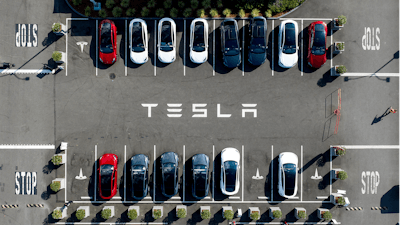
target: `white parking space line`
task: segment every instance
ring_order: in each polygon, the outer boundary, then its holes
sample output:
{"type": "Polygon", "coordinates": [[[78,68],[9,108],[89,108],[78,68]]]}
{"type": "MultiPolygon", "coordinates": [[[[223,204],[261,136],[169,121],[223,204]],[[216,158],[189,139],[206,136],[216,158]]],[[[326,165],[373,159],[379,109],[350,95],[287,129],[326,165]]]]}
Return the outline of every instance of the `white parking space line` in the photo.
{"type": "Polygon", "coordinates": [[[273,145],[271,145],[271,201],[273,201],[273,145]]]}
{"type": "MultiPolygon", "coordinates": [[[[65,163],[65,179],[67,182],[67,163],[65,163]]],[[[66,204],[68,202],[67,199],[67,192],[65,189],[65,197],[64,195],[65,199],[64,197],[66,204]]],[[[67,159],[67,147],[65,150],[65,156],[67,159]]]]}
{"type": "Polygon", "coordinates": [[[126,201],[126,144],[124,147],[124,201],[126,201]]]}
{"type": "Polygon", "coordinates": [[[213,32],[214,30],[213,35],[213,76],[215,76],[215,31],[216,33],[215,28],[215,21],[213,18],[213,32]]]}
{"type": "Polygon", "coordinates": [[[122,197],[120,196],[115,196],[111,198],[112,200],[117,199],[122,199],[122,197]]]}
{"type": "Polygon", "coordinates": [[[184,32],[183,36],[184,42],[184,54],[183,63],[184,75],[185,77],[186,61],[186,19],[184,19],[184,32]]]}
{"type": "MultiPolygon", "coordinates": [[[[214,180],[215,172],[215,158],[214,154],[215,150],[215,146],[213,144],[213,175],[212,179],[213,185],[212,200],[213,202],[215,201],[214,197],[215,193],[215,178],[214,180]]],[[[215,21],[214,22],[215,24],[215,21]]]]}
{"type": "Polygon", "coordinates": [[[53,150],[55,149],[55,145],[0,145],[0,149],[7,149],[5,150],[12,149],[20,149],[39,150],[53,150]]]}
{"type": "Polygon", "coordinates": [[[242,76],[244,76],[244,47],[245,49],[244,44],[244,40],[245,34],[244,36],[245,30],[245,20],[242,20],[243,24],[242,22],[243,26],[242,39],[242,76]]]}
{"type": "Polygon", "coordinates": [[[96,42],[95,40],[96,44],[96,76],[98,76],[98,59],[99,61],[98,56],[98,20],[96,20],[96,42]]]}
{"type": "Polygon", "coordinates": [[[210,199],[211,197],[210,196],[206,196],[206,197],[203,198],[205,199],[210,199]]]}
{"type": "Polygon", "coordinates": [[[242,170],[241,168],[242,172],[242,201],[244,201],[244,145],[242,145],[242,170]]]}
{"type": "Polygon", "coordinates": [[[172,199],[182,199],[178,196],[174,196],[172,197],[170,198],[172,199]]]}
{"type": "Polygon", "coordinates": [[[304,43],[303,38],[303,32],[304,34],[303,29],[303,20],[301,20],[301,54],[300,52],[301,60],[301,76],[303,76],[303,56],[304,52],[303,54],[304,51],[303,46],[303,41],[304,43]]]}
{"type": "Polygon", "coordinates": [[[128,33],[127,28],[127,20],[125,20],[125,76],[127,76],[127,59],[128,61],[127,54],[127,43],[129,43],[127,40],[127,31],[128,33]]]}
{"type": "Polygon", "coordinates": [[[303,198],[303,145],[301,145],[301,190],[300,201],[304,200],[303,199],[302,196],[303,198]]]}
{"type": "Polygon", "coordinates": [[[312,20],[316,21],[321,20],[327,20],[332,21],[332,18],[280,18],[280,20],[312,20]]]}
{"type": "Polygon", "coordinates": [[[92,197],[88,196],[81,196],[81,199],[92,199],[92,197]]]}
{"type": "MultiPolygon", "coordinates": [[[[240,199],[240,196],[229,196],[228,199],[240,199]]],[[[242,200],[242,202],[243,202],[243,201],[242,200]]]]}
{"type": "Polygon", "coordinates": [[[258,196],[258,199],[270,199],[268,197],[264,196],[258,196]]]}
{"type": "MultiPolygon", "coordinates": [[[[139,204],[184,204],[182,203],[189,204],[197,204],[200,202],[198,201],[184,201],[186,202],[180,201],[127,201],[119,201],[115,200],[117,201],[73,201],[73,203],[82,204],[100,204],[104,203],[113,204],[124,204],[128,203],[128,204],[132,203],[139,204]]],[[[250,201],[235,201],[231,200],[233,201],[202,201],[199,203],[204,204],[221,204],[225,202],[237,204],[242,204],[240,203],[248,204],[246,203],[253,204],[253,203],[260,204],[273,204],[278,203],[287,204],[291,204],[295,203],[298,204],[302,203],[307,204],[316,204],[331,203],[331,201],[289,201],[291,200],[283,201],[250,201]]],[[[173,199],[180,199],[180,197],[176,196],[171,198],[173,199]]],[[[240,196],[231,196],[234,197],[240,198],[240,196]]]]}
{"type": "MultiPolygon", "coordinates": [[[[94,201],[96,201],[97,193],[96,194],[97,190],[97,145],[95,145],[95,173],[94,171],[95,177],[95,182],[94,186],[95,184],[94,193],[94,201]]],[[[96,21],[97,23],[97,20],[96,21]]]]}
{"type": "Polygon", "coordinates": [[[382,150],[387,149],[399,149],[400,147],[399,145],[336,145],[334,146],[330,146],[331,148],[337,146],[343,147],[347,149],[356,149],[360,150],[373,149],[378,149],[382,150]]]}
{"type": "Polygon", "coordinates": [[[272,53],[271,51],[272,57],[272,76],[274,76],[274,20],[272,20],[272,45],[271,43],[272,47],[272,53]]]}
{"type": "Polygon", "coordinates": [[[145,199],[151,199],[151,197],[150,196],[146,196],[146,197],[143,198],[145,199]]]}
{"type": "Polygon", "coordinates": [[[317,199],[327,199],[329,197],[327,196],[317,196],[317,199]]]}
{"type": "Polygon", "coordinates": [[[332,193],[332,171],[331,173],[332,169],[332,149],[331,151],[332,146],[330,146],[330,168],[329,172],[330,180],[330,193],[329,195],[333,194],[332,193]]]}
{"type": "Polygon", "coordinates": [[[157,25],[156,20],[154,20],[154,76],[156,76],[156,72],[157,54],[156,46],[157,38],[157,27],[156,29],[157,25]]]}
{"type": "MultiPolygon", "coordinates": [[[[290,222],[287,224],[302,224],[306,225],[319,224],[332,224],[334,223],[332,222],[290,222]]],[[[235,222],[235,224],[282,224],[282,222],[235,222]]],[[[337,222],[335,223],[333,224],[341,224],[341,222],[337,222]]],[[[229,222],[229,224],[234,224],[231,222],[229,222]]],[[[129,224],[128,222],[127,224],[129,224]]]]}
{"type": "Polygon", "coordinates": [[[185,160],[186,162],[185,153],[185,145],[183,145],[183,201],[185,201],[185,185],[186,187],[185,178],[185,160]]]}
{"type": "Polygon", "coordinates": [[[339,76],[357,76],[355,77],[364,76],[374,76],[391,77],[399,77],[400,75],[399,73],[362,73],[353,72],[349,73],[344,73],[339,76]]]}
{"type": "Polygon", "coordinates": [[[156,145],[154,145],[153,163],[153,202],[155,202],[155,188],[156,172],[156,145]]]}
{"type": "Polygon", "coordinates": [[[330,53],[331,57],[330,64],[331,67],[330,74],[332,77],[333,60],[333,48],[332,44],[333,36],[332,29],[330,29],[330,33],[331,39],[330,37],[331,41],[331,49],[330,53]]]}

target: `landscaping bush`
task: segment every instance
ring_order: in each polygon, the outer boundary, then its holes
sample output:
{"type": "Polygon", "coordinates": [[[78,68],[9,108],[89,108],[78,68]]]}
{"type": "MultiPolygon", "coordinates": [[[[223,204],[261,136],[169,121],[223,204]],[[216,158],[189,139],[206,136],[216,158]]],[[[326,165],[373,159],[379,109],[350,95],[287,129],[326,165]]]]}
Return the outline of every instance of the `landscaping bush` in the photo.
{"type": "Polygon", "coordinates": [[[101,217],[106,220],[110,218],[111,216],[111,209],[103,209],[101,213],[101,217]]]}
{"type": "Polygon", "coordinates": [[[268,17],[272,17],[272,12],[269,8],[265,13],[265,16],[268,17]]]}
{"type": "Polygon", "coordinates": [[[342,15],[338,17],[338,22],[339,26],[342,26],[347,23],[347,19],[346,16],[342,15]]]}
{"type": "Polygon", "coordinates": [[[170,16],[173,17],[178,17],[179,10],[176,8],[172,8],[170,11],[170,16]]]}
{"type": "Polygon", "coordinates": [[[253,214],[252,212],[250,216],[252,220],[258,220],[260,218],[260,214],[257,212],[253,212],[253,214]]]}
{"type": "Polygon", "coordinates": [[[274,210],[276,211],[272,211],[274,212],[272,213],[274,218],[279,219],[282,217],[282,212],[279,210],[274,210]]]}
{"type": "Polygon", "coordinates": [[[229,17],[231,14],[231,10],[227,8],[223,10],[223,15],[227,17],[229,17]]]}
{"type": "Polygon", "coordinates": [[[337,199],[337,203],[340,205],[345,205],[345,199],[342,197],[338,197],[337,199]]]}
{"type": "Polygon", "coordinates": [[[149,14],[150,10],[148,8],[144,7],[143,6],[141,13],[142,17],[147,17],[149,14]]]}
{"type": "Polygon", "coordinates": [[[135,209],[132,209],[128,211],[128,218],[131,220],[136,219],[138,217],[137,212],[135,209]]]}
{"type": "Polygon", "coordinates": [[[150,8],[154,8],[156,5],[156,1],[154,0],[150,0],[147,5],[149,9],[150,8]]]}
{"type": "Polygon", "coordinates": [[[112,8],[113,7],[115,3],[114,0],[107,0],[105,4],[107,8],[112,8]]]}
{"type": "Polygon", "coordinates": [[[240,9],[238,13],[239,17],[244,18],[245,17],[245,13],[244,9],[240,9]]]}
{"type": "Polygon", "coordinates": [[[198,0],[193,0],[189,1],[191,2],[191,8],[196,9],[197,8],[199,3],[198,4],[198,0]]]}
{"type": "Polygon", "coordinates": [[[131,0],[122,0],[120,5],[125,8],[129,7],[130,1],[131,0]]]}
{"type": "Polygon", "coordinates": [[[256,0],[233,0],[232,3],[236,8],[241,8],[249,10],[256,9],[264,8],[264,1],[256,0]]]}
{"type": "Polygon", "coordinates": [[[260,10],[256,9],[253,9],[251,12],[251,16],[254,17],[255,17],[259,16],[260,10]]]}
{"type": "Polygon", "coordinates": [[[192,9],[190,8],[188,8],[184,10],[183,15],[185,17],[189,17],[192,13],[192,9]]]}
{"type": "Polygon", "coordinates": [[[52,182],[50,185],[50,189],[55,192],[58,192],[60,190],[61,184],[60,182],[52,182]]]}
{"type": "Polygon", "coordinates": [[[157,9],[155,13],[157,17],[161,17],[162,18],[163,17],[165,12],[164,9],[160,8],[158,9],[157,9]]]}
{"type": "Polygon", "coordinates": [[[306,212],[302,211],[299,211],[298,213],[298,217],[304,219],[308,216],[307,215],[306,212]]]}
{"type": "Polygon", "coordinates": [[[210,15],[213,17],[217,17],[218,16],[218,12],[217,9],[213,8],[210,10],[210,15]]]}
{"type": "Polygon", "coordinates": [[[224,217],[228,220],[232,220],[234,215],[232,210],[226,210],[224,213],[224,217]]]}
{"type": "Polygon", "coordinates": [[[197,16],[200,17],[205,17],[205,10],[204,9],[200,9],[198,10],[197,11],[197,16]]]}
{"type": "MultiPolygon", "coordinates": [[[[335,148],[336,150],[336,154],[340,156],[342,156],[346,154],[346,149],[341,147],[337,147],[335,148]]],[[[345,70],[345,67],[343,66],[339,66],[338,70],[340,67],[344,67],[345,70]]]]}
{"type": "MultiPolygon", "coordinates": [[[[54,155],[51,160],[54,165],[60,165],[62,161],[62,157],[58,155],[54,155]]],[[[52,55],[53,60],[56,61],[60,61],[62,57],[62,53],[57,51],[54,51],[52,55]]]]}
{"type": "Polygon", "coordinates": [[[179,208],[181,209],[178,209],[177,213],[177,217],[180,218],[185,218],[186,216],[186,210],[183,208],[179,208]]]}
{"type": "Polygon", "coordinates": [[[210,211],[208,210],[203,210],[201,213],[201,217],[203,220],[206,219],[210,219],[211,215],[210,211]]]}
{"type": "Polygon", "coordinates": [[[84,220],[85,214],[85,210],[81,209],[79,210],[77,210],[76,213],[76,217],[80,222],[83,218],[84,220]]]}
{"type": "Polygon", "coordinates": [[[134,15],[136,11],[134,8],[130,8],[126,11],[126,15],[129,16],[134,16],[134,15]]]}
{"type": "Polygon", "coordinates": [[[207,9],[210,8],[211,8],[211,0],[203,0],[201,4],[202,4],[203,8],[207,9]]]}
{"type": "Polygon", "coordinates": [[[185,7],[185,3],[183,1],[179,1],[178,4],[179,9],[180,8],[184,8],[185,7]]]}
{"type": "Polygon", "coordinates": [[[61,210],[57,209],[59,210],[54,210],[52,213],[52,218],[55,219],[61,219],[62,215],[62,214],[61,210]]]}
{"type": "Polygon", "coordinates": [[[161,218],[161,210],[154,210],[153,213],[154,216],[153,217],[155,220],[161,218]]]}
{"type": "Polygon", "coordinates": [[[223,6],[222,0],[217,0],[217,6],[218,8],[222,8],[223,6]]]}
{"type": "Polygon", "coordinates": [[[344,43],[339,43],[336,45],[338,50],[343,50],[344,48],[344,43]]]}
{"type": "Polygon", "coordinates": [[[59,23],[55,23],[54,25],[53,23],[52,30],[54,32],[59,32],[61,28],[61,24],[59,23]]]}
{"type": "Polygon", "coordinates": [[[299,2],[299,0],[280,0],[282,1],[277,1],[274,3],[270,3],[268,4],[268,8],[274,13],[280,13],[285,11],[296,7],[304,1],[305,0],[303,0],[299,2]]]}
{"type": "Polygon", "coordinates": [[[121,7],[115,7],[112,11],[113,16],[116,17],[120,17],[122,15],[122,11],[123,11],[121,7]]]}
{"type": "Polygon", "coordinates": [[[88,5],[85,9],[85,16],[89,17],[91,13],[91,7],[89,6],[88,5]]]}
{"type": "Polygon", "coordinates": [[[103,18],[106,18],[107,17],[107,13],[105,9],[101,9],[100,11],[99,9],[99,16],[103,18]]]}
{"type": "Polygon", "coordinates": [[[347,172],[343,171],[339,171],[338,176],[338,177],[340,180],[344,180],[348,178],[347,172]]]}
{"type": "Polygon", "coordinates": [[[346,67],[343,65],[339,65],[341,66],[337,67],[336,71],[338,72],[336,73],[343,74],[341,73],[346,73],[347,71],[346,67]]]}
{"type": "Polygon", "coordinates": [[[166,9],[170,9],[172,6],[172,0],[165,0],[164,2],[164,6],[166,9]]]}
{"type": "Polygon", "coordinates": [[[74,6],[79,5],[82,3],[82,0],[72,0],[73,5],[76,5],[74,6]]]}
{"type": "Polygon", "coordinates": [[[332,219],[332,215],[329,211],[325,211],[327,212],[324,212],[323,217],[324,220],[331,220],[332,219]]]}

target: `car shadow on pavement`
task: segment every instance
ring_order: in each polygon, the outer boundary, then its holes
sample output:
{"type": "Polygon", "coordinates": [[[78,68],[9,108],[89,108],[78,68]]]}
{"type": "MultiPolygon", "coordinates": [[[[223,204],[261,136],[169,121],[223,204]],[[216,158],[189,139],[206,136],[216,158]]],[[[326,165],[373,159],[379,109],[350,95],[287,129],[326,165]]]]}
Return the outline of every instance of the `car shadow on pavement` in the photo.
{"type": "Polygon", "coordinates": [[[92,167],[92,173],[90,177],[89,178],[88,195],[89,196],[93,198],[92,201],[96,201],[96,199],[94,199],[94,195],[95,191],[98,191],[96,190],[95,189],[95,177],[97,174],[96,162],[97,162],[98,164],[98,160],[97,159],[95,163],[94,163],[92,167]]]}
{"type": "MultiPolygon", "coordinates": [[[[323,190],[324,189],[330,185],[331,173],[331,171],[328,172],[328,173],[324,175],[323,179],[318,184],[318,188],[319,190],[323,190]]],[[[336,180],[334,179],[332,179],[332,186],[333,184],[336,180]]]]}
{"type": "Polygon", "coordinates": [[[334,73],[334,68],[329,68],[331,69],[328,69],[318,81],[317,84],[319,87],[323,87],[327,85],[327,83],[330,83],[337,79],[340,76],[331,76],[331,71],[333,75],[334,73]]]}
{"type": "Polygon", "coordinates": [[[52,194],[54,193],[51,189],[49,184],[46,188],[46,191],[42,192],[41,197],[43,200],[47,200],[50,199],[51,195],[52,194]]]}
{"type": "Polygon", "coordinates": [[[387,207],[387,210],[381,210],[382,215],[383,214],[392,213],[399,213],[399,185],[395,185],[387,192],[383,195],[380,201],[380,207],[387,207]]]}

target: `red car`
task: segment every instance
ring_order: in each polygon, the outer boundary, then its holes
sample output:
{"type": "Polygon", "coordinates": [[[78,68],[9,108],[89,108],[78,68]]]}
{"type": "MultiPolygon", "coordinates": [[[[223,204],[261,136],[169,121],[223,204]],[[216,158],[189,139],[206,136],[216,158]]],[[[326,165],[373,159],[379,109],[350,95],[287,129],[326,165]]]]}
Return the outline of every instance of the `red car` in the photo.
{"type": "Polygon", "coordinates": [[[104,155],[100,157],[98,170],[99,172],[99,189],[100,197],[104,199],[110,199],[116,194],[117,190],[117,167],[118,159],[117,155],[113,154],[104,154],[104,155]]]}
{"type": "Polygon", "coordinates": [[[307,60],[308,58],[308,65],[315,68],[319,68],[325,63],[327,59],[326,54],[327,49],[326,45],[327,33],[328,32],[326,23],[325,23],[321,21],[318,21],[311,23],[308,29],[309,38],[308,53],[307,60]]]}
{"type": "Polygon", "coordinates": [[[113,21],[106,19],[101,22],[99,26],[99,57],[101,62],[105,64],[113,64],[117,59],[117,39],[116,32],[117,34],[117,29],[113,21]]]}

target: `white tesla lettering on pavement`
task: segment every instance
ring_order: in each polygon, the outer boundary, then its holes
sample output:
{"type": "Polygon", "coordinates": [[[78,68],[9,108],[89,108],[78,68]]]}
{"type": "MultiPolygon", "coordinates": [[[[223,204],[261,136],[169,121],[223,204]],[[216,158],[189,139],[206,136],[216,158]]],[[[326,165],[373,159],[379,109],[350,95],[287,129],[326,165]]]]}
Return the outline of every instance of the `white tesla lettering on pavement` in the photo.
{"type": "MultiPolygon", "coordinates": [[[[196,103],[192,104],[192,110],[193,114],[192,117],[201,118],[207,118],[208,113],[207,112],[206,103],[196,103]]],[[[170,117],[177,118],[182,117],[182,104],[180,103],[167,103],[168,108],[167,109],[168,113],[167,116],[170,117]]],[[[243,108],[242,109],[242,118],[246,118],[246,114],[252,114],[253,118],[257,118],[257,108],[254,108],[258,105],[256,104],[241,104],[243,108]]],[[[148,116],[148,117],[152,117],[152,108],[155,108],[159,105],[156,103],[141,103],[142,107],[147,108],[148,116]]],[[[233,115],[232,114],[224,113],[221,112],[221,104],[217,104],[217,117],[220,118],[229,118],[233,115]]]]}
{"type": "Polygon", "coordinates": [[[380,176],[378,171],[363,171],[361,175],[361,181],[363,185],[361,189],[362,194],[370,194],[371,191],[371,194],[377,194],[377,188],[380,182],[380,176]],[[365,180],[366,178],[366,182],[365,180]]]}
{"type": "Polygon", "coordinates": [[[18,195],[36,195],[37,193],[37,173],[35,172],[15,172],[15,194],[18,195]]]}
{"type": "Polygon", "coordinates": [[[37,24],[16,24],[16,33],[15,37],[16,43],[16,47],[37,47],[38,42],[37,38],[37,34],[38,28],[37,24]]]}
{"type": "Polygon", "coordinates": [[[362,48],[365,50],[380,50],[380,40],[378,36],[379,33],[380,35],[380,29],[378,26],[375,30],[375,28],[365,27],[364,30],[364,34],[362,37],[362,48]],[[376,42],[375,44],[375,40],[376,38],[376,42]]]}

